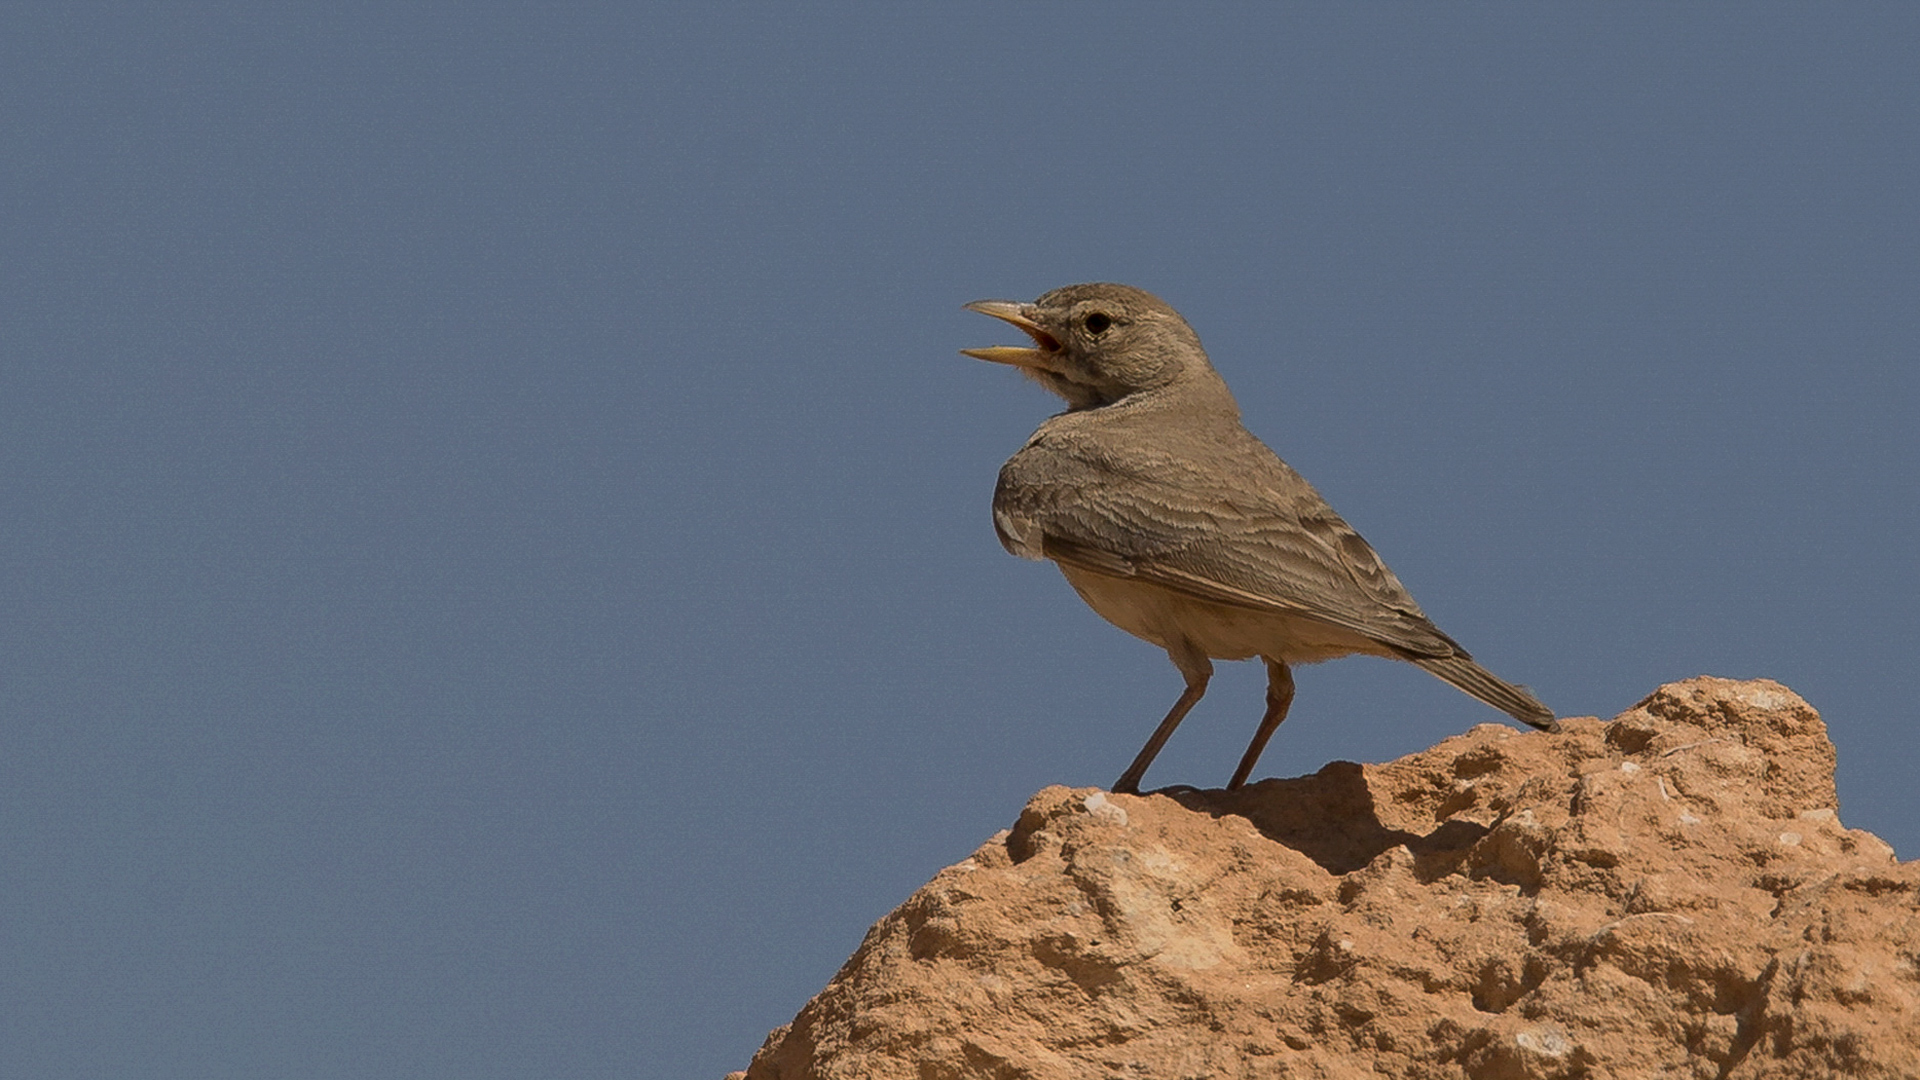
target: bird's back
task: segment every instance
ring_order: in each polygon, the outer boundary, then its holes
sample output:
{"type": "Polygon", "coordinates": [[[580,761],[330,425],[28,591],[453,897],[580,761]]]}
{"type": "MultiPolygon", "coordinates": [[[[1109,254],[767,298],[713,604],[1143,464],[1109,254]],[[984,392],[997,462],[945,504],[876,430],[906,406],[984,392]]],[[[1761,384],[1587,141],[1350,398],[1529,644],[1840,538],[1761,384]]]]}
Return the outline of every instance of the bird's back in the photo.
{"type": "Polygon", "coordinates": [[[1459,647],[1432,625],[1387,566],[1304,479],[1243,427],[1233,413],[1150,401],[1064,414],[1047,421],[1003,469],[993,505],[1002,540],[1015,554],[1051,558],[1084,571],[1141,580],[1210,602],[1320,621],[1385,647],[1380,651],[1409,658],[1453,655],[1459,647]]]}

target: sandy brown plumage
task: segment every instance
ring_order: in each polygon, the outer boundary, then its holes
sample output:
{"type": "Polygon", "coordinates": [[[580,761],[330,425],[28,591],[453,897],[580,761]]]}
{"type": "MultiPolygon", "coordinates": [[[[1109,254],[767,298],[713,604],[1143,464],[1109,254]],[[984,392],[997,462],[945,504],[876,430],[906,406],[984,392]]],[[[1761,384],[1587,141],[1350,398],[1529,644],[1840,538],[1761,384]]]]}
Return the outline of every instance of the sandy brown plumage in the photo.
{"type": "Polygon", "coordinates": [[[1186,322],[1169,305],[1140,290],[1111,283],[1055,289],[1030,305],[988,300],[968,306],[1018,326],[1032,338],[1032,347],[965,350],[972,356],[1015,365],[1069,402],[1069,410],[1045,422],[1002,470],[993,503],[995,528],[1009,552],[1056,562],[1083,599],[1107,620],[1165,649],[1188,683],[1186,690],[1114,790],[1135,790],[1152,757],[1205,689],[1213,659],[1265,658],[1270,678],[1267,715],[1228,787],[1241,787],[1292,699],[1291,665],[1358,653],[1408,660],[1525,723],[1549,727],[1554,714],[1528,692],[1491,674],[1431,622],[1376,553],[1301,476],[1242,426],[1237,406],[1186,322]]]}

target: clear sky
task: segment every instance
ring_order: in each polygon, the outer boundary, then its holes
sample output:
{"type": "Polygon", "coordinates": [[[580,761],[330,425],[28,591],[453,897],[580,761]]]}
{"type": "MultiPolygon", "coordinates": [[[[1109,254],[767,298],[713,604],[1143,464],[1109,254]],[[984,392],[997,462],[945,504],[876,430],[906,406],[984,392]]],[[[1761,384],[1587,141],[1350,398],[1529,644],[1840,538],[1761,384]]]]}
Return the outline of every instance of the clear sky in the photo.
{"type": "MultiPolygon", "coordinates": [[[[1100,622],[1050,569],[1002,553],[987,515],[996,469],[1057,404],[1015,373],[958,356],[1012,332],[959,306],[1094,279],[1144,286],[1187,314],[1261,435],[1371,540],[1443,629],[1564,714],[1617,714],[1662,682],[1703,673],[1781,679],[1822,709],[1839,748],[1842,816],[1917,855],[1920,460],[1920,10],[1910,5],[823,5],[22,5],[0,15],[0,1075],[43,1078],[718,1076],[821,987],[874,919],[1001,826],[1043,785],[1110,783],[1181,687],[1163,653],[1100,622]]],[[[1359,658],[1308,669],[1261,775],[1397,757],[1499,715],[1409,666],[1359,658]]],[[[1261,710],[1258,666],[1227,664],[1147,782],[1223,783],[1261,710]]]]}

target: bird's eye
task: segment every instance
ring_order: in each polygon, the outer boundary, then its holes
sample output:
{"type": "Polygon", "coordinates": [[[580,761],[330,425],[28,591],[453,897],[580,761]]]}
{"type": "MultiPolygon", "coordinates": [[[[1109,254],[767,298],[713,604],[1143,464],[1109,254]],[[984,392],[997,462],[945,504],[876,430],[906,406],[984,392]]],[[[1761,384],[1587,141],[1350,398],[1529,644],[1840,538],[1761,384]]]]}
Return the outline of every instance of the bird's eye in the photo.
{"type": "Polygon", "coordinates": [[[1097,336],[1109,329],[1112,323],[1111,317],[1101,312],[1094,312],[1087,315],[1084,319],[1084,326],[1090,334],[1097,336]]]}

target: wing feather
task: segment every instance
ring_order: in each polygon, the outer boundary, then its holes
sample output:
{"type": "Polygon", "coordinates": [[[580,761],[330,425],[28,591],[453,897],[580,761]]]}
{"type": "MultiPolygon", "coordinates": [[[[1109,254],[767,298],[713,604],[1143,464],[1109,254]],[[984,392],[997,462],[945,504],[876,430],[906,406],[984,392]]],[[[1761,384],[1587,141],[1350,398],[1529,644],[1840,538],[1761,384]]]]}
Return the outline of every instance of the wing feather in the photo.
{"type": "Polygon", "coordinates": [[[1113,440],[1049,439],[1045,428],[1003,469],[995,498],[995,512],[1032,523],[1045,556],[1099,573],[1142,579],[1209,602],[1315,619],[1359,634],[1415,658],[1465,655],[1459,646],[1435,627],[1372,548],[1300,476],[1251,436],[1198,457],[1150,449],[1116,453],[1113,440]]]}

